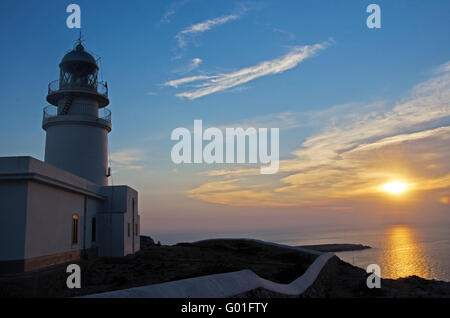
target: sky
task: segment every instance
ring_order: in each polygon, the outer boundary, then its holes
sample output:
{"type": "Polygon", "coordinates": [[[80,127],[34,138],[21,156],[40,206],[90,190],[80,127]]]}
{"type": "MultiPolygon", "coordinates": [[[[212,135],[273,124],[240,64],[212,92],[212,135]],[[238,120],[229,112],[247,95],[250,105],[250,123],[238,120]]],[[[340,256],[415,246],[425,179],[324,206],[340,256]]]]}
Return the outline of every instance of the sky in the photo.
{"type": "Polygon", "coordinates": [[[142,1],[22,1],[3,0],[0,4],[1,47],[0,106],[0,156],[30,155],[43,160],[45,137],[41,124],[48,82],[58,78],[58,64],[65,53],[72,49],[80,31],[66,27],[66,7],[73,2],[80,6],[83,39],[86,49],[100,58],[101,78],[108,82],[113,129],[109,136],[113,176],[110,184],[127,184],[138,190],[142,232],[167,241],[232,233],[241,237],[264,231],[282,231],[304,227],[365,227],[389,223],[449,223],[450,173],[450,40],[450,1],[385,1],[274,1],[208,0],[142,1]],[[194,120],[202,120],[205,127],[237,127],[280,128],[280,170],[274,175],[260,175],[258,164],[173,164],[170,154],[175,142],[169,138],[176,127],[193,128],[194,120]],[[366,7],[373,2],[381,7],[381,29],[368,29],[366,7]],[[399,195],[382,190],[391,182],[399,182],[408,189],[399,195]]]}

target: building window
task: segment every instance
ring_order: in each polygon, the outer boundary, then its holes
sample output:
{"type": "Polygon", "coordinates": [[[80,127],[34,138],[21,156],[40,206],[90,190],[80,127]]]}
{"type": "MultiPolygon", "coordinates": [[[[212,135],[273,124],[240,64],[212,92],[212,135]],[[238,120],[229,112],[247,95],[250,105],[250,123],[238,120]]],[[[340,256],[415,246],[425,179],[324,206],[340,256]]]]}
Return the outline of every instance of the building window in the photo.
{"type": "Polygon", "coordinates": [[[135,235],[138,236],[139,235],[138,230],[138,225],[136,222],[135,227],[135,235]]]}
{"type": "Polygon", "coordinates": [[[128,237],[130,237],[130,224],[128,221],[128,237]]]}
{"type": "Polygon", "coordinates": [[[94,216],[92,219],[92,242],[96,242],[96,219],[94,216]]]}
{"type": "Polygon", "coordinates": [[[79,218],[78,215],[74,214],[72,218],[72,243],[73,245],[78,244],[78,222],[79,218]]]}

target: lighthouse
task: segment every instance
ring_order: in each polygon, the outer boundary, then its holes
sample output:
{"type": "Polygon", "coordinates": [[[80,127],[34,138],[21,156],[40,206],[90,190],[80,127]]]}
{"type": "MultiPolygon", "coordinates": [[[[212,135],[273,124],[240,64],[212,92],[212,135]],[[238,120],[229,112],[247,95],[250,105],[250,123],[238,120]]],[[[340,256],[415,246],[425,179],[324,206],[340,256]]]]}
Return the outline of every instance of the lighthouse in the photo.
{"type": "Polygon", "coordinates": [[[75,48],[66,54],[62,59],[59,65],[60,70],[59,80],[49,83],[47,100],[51,105],[45,108],[42,126],[46,133],[45,156],[45,162],[91,181],[99,185],[107,185],[109,172],[108,165],[108,134],[111,130],[111,112],[106,108],[109,104],[107,83],[99,82],[98,77],[99,67],[95,58],[85,50],[84,46],[78,41],[75,48]]]}
{"type": "Polygon", "coordinates": [[[0,274],[33,271],[60,264],[77,262],[82,259],[96,257],[120,257],[135,253],[140,250],[140,217],[138,209],[138,191],[126,185],[109,185],[108,135],[111,130],[111,114],[107,107],[109,103],[107,84],[98,80],[99,66],[97,60],[87,52],[79,39],[72,50],[65,54],[59,64],[59,79],[49,83],[46,99],[50,105],[44,108],[42,126],[46,132],[45,153],[44,161],[29,156],[13,157],[0,157],[0,274]]]}

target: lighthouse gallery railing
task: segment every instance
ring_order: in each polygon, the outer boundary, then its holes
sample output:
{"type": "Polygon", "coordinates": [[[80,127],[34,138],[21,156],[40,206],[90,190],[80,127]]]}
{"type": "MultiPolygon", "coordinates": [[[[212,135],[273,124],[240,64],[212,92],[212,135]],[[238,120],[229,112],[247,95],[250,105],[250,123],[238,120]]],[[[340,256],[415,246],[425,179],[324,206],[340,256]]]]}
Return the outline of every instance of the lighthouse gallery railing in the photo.
{"type": "Polygon", "coordinates": [[[64,90],[79,90],[83,91],[83,90],[97,93],[102,96],[108,98],[108,88],[105,82],[97,82],[96,85],[91,85],[87,83],[86,84],[76,83],[68,84],[61,85],[60,80],[56,80],[51,82],[50,82],[48,86],[48,93],[49,95],[54,93],[66,91],[64,90]]]}
{"type": "MultiPolygon", "coordinates": [[[[56,117],[61,116],[68,116],[66,115],[62,115],[58,114],[58,110],[57,106],[49,105],[43,108],[43,118],[44,122],[56,117]]],[[[103,120],[109,123],[111,123],[111,111],[106,108],[102,108],[98,110],[98,116],[92,118],[103,120]]]]}

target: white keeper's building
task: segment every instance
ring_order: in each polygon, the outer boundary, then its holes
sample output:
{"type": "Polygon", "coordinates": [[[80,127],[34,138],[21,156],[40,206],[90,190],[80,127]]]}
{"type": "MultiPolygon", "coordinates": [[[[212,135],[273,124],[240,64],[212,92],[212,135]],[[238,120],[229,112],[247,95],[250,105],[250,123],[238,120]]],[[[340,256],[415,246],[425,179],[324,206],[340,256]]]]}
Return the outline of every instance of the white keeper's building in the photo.
{"type": "Polygon", "coordinates": [[[8,273],[30,271],[57,264],[98,256],[107,256],[118,257],[134,253],[140,249],[140,241],[139,237],[140,219],[138,212],[138,192],[127,186],[108,186],[108,179],[110,172],[108,161],[108,134],[111,130],[111,113],[106,107],[109,103],[107,84],[98,81],[98,63],[84,48],[81,43],[77,43],[76,48],[66,54],[59,65],[60,69],[60,79],[49,84],[47,100],[51,105],[44,108],[42,128],[46,131],[45,162],[31,157],[0,157],[0,273],[8,273]]]}

